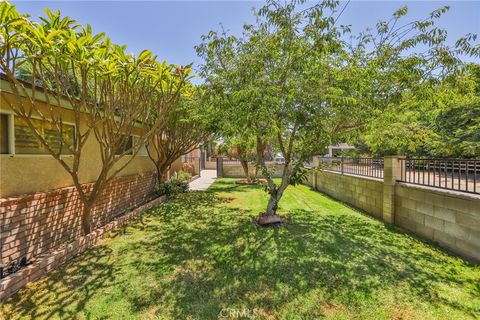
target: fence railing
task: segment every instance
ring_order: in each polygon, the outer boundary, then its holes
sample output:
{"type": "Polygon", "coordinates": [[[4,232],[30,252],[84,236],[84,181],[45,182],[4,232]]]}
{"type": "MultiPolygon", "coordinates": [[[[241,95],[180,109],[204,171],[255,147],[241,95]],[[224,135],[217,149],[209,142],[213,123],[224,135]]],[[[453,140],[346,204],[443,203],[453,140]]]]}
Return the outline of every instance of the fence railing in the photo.
{"type": "Polygon", "coordinates": [[[384,169],[384,162],[383,158],[367,158],[365,157],[361,158],[339,157],[321,157],[319,165],[323,169],[342,173],[343,174],[348,174],[364,176],[376,178],[383,179],[384,169]]]}
{"type": "MultiPolygon", "coordinates": [[[[400,181],[407,183],[471,193],[480,194],[480,159],[436,159],[414,158],[400,158],[400,181]]],[[[319,157],[319,164],[306,164],[307,167],[318,167],[323,170],[338,172],[342,174],[347,174],[370,177],[380,179],[384,179],[384,159],[380,158],[358,157],[360,158],[340,157],[319,157]]],[[[239,160],[224,160],[223,165],[227,166],[240,165],[239,160]]]]}
{"type": "Polygon", "coordinates": [[[406,159],[400,159],[401,163],[401,181],[408,183],[433,187],[437,188],[453,190],[471,193],[480,193],[480,160],[474,159],[434,159],[408,158],[406,159]]]}

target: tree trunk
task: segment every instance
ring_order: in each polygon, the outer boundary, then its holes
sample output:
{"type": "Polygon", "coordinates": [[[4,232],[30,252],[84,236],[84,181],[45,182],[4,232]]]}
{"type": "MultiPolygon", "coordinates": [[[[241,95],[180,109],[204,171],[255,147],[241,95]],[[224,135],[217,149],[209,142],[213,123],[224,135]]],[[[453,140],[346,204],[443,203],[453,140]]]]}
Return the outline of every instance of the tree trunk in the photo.
{"type": "Polygon", "coordinates": [[[275,215],[278,207],[278,203],[279,199],[278,200],[277,195],[278,191],[275,192],[271,194],[268,202],[267,207],[266,215],[275,215]]]}
{"type": "Polygon", "coordinates": [[[250,181],[249,170],[248,166],[248,162],[243,158],[240,157],[240,162],[242,166],[245,176],[248,181],[250,181]]]}
{"type": "Polygon", "coordinates": [[[81,219],[82,227],[85,236],[91,232],[91,211],[93,207],[93,203],[89,204],[84,204],[84,207],[83,207],[81,219]]]}
{"type": "Polygon", "coordinates": [[[155,166],[157,174],[157,187],[159,187],[163,181],[163,176],[162,171],[159,166],[160,165],[155,164],[155,166]]]}
{"type": "Polygon", "coordinates": [[[165,166],[165,163],[156,163],[155,168],[156,166],[157,178],[157,182],[159,187],[164,181],[165,183],[165,178],[164,178],[166,171],[168,168],[168,166],[165,166]]]}
{"type": "Polygon", "coordinates": [[[275,186],[273,181],[269,178],[267,178],[267,180],[269,188],[269,193],[270,195],[269,200],[267,206],[266,215],[276,215],[276,210],[277,212],[279,202],[282,197],[285,190],[288,186],[288,175],[285,175],[282,177],[282,181],[278,188],[275,186]]]}

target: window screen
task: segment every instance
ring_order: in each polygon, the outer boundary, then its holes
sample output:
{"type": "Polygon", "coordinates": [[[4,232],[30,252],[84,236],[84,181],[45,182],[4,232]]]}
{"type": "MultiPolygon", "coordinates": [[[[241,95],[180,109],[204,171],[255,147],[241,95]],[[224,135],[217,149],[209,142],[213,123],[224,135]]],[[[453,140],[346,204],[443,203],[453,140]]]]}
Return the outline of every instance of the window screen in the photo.
{"type": "Polygon", "coordinates": [[[133,145],[133,138],[134,137],[130,136],[123,135],[119,145],[118,145],[116,150],[115,153],[116,155],[120,155],[124,152],[129,150],[131,151],[127,153],[130,154],[131,154],[132,149],[133,145]]]}
{"type": "MultiPolygon", "coordinates": [[[[75,134],[75,129],[73,125],[69,125],[63,124],[62,132],[55,126],[48,122],[36,119],[32,119],[31,121],[40,134],[55,151],[59,151],[63,141],[62,154],[69,154],[68,146],[73,146],[75,134]]],[[[43,145],[30,128],[25,120],[20,118],[16,117],[14,122],[15,126],[15,154],[49,154],[47,148],[43,145]]]]}

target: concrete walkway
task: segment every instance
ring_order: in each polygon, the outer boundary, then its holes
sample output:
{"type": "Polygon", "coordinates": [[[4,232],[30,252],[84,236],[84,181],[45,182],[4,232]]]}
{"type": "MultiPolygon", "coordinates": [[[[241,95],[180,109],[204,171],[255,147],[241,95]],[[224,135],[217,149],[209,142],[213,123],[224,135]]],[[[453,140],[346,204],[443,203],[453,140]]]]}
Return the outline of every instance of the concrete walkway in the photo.
{"type": "Polygon", "coordinates": [[[214,181],[217,177],[216,170],[202,170],[200,173],[200,177],[193,181],[189,183],[189,186],[190,190],[206,190],[214,181]]]}

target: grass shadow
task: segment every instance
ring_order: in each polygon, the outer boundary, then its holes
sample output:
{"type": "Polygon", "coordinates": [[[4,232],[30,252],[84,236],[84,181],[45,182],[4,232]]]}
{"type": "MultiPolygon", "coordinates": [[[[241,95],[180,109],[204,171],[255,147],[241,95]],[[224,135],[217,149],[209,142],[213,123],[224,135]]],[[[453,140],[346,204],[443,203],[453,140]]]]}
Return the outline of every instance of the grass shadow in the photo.
{"type": "Polygon", "coordinates": [[[440,318],[444,315],[475,318],[479,316],[480,270],[477,266],[450,256],[399,230],[395,230],[342,204],[303,188],[289,189],[288,222],[283,228],[273,229],[256,227],[250,219],[258,213],[248,197],[241,202],[232,202],[247,191],[260,196],[263,187],[234,185],[232,180],[219,180],[206,192],[190,192],[174,198],[143,215],[122,231],[115,234],[102,245],[94,248],[70,263],[66,268],[54,272],[8,301],[2,309],[8,316],[44,318],[72,318],[81,315],[86,318],[121,318],[214,319],[226,308],[253,311],[258,318],[301,318],[312,319],[325,317],[366,318],[440,318]],[[320,204],[314,207],[301,204],[303,197],[320,204]]]}

